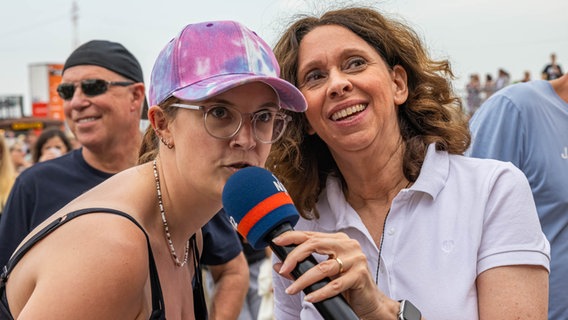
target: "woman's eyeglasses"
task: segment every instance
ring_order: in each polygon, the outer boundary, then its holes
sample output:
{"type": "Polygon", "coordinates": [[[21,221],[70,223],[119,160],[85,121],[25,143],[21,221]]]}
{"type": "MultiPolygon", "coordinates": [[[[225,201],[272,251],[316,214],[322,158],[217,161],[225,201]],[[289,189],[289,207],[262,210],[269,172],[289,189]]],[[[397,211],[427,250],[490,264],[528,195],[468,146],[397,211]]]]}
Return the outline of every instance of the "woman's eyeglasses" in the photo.
{"type": "Polygon", "coordinates": [[[249,116],[251,120],[253,135],[259,142],[269,144],[273,143],[282,137],[288,122],[291,121],[291,117],[279,111],[273,110],[262,110],[252,113],[242,113],[235,108],[227,105],[217,104],[209,106],[198,106],[181,103],[175,103],[170,106],[174,107],[192,110],[201,110],[204,114],[204,122],[206,131],[212,136],[219,139],[229,139],[233,137],[238,133],[242,126],[244,116],[249,116]]]}
{"type": "Polygon", "coordinates": [[[100,79],[87,79],[79,82],[79,84],[71,83],[62,83],[57,87],[57,91],[60,97],[64,100],[69,100],[73,97],[76,87],[80,84],[82,92],[86,95],[90,97],[96,96],[104,93],[108,90],[109,86],[129,86],[135,83],[131,81],[108,81],[100,79]]]}

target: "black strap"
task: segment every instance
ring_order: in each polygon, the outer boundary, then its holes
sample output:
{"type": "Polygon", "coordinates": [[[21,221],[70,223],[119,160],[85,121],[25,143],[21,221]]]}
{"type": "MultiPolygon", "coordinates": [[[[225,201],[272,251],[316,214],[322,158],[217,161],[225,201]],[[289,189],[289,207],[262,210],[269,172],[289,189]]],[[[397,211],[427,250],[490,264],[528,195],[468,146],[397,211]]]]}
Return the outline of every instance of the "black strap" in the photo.
{"type": "Polygon", "coordinates": [[[194,234],[190,240],[192,246],[193,254],[193,261],[195,273],[194,281],[193,286],[194,310],[194,315],[196,320],[208,320],[208,314],[204,291],[203,288],[202,272],[201,265],[199,259],[199,251],[196,242],[196,235],[194,234]]]}
{"type": "Polygon", "coordinates": [[[119,215],[128,219],[141,229],[145,236],[147,241],[149,260],[149,267],[152,296],[152,314],[150,319],[165,319],[165,306],[156,265],[154,259],[149,239],[147,234],[141,225],[131,216],[123,212],[108,208],[84,208],[86,209],[77,210],[58,218],[49,224],[33,236],[24,244],[19,248],[9,261],[6,266],[3,267],[3,271],[1,276],[1,286],[5,286],[9,276],[13,268],[30,249],[39,241],[51,233],[51,232],[65,223],[81,215],[90,213],[99,212],[109,213],[119,215]]]}

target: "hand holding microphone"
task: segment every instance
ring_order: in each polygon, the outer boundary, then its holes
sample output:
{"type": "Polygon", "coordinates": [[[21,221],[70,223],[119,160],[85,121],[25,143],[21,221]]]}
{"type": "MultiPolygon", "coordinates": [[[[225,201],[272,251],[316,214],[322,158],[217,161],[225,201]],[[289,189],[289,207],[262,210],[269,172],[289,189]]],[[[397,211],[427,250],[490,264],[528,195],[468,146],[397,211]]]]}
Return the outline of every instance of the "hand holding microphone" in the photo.
{"type": "MultiPolygon", "coordinates": [[[[267,170],[257,167],[249,167],[238,171],[229,178],[223,190],[223,205],[225,210],[237,227],[238,232],[256,249],[260,249],[269,245],[280,260],[284,261],[296,245],[282,246],[277,245],[271,240],[285,232],[293,230],[293,226],[299,219],[298,213],[291,199],[283,185],[267,170]]],[[[341,294],[313,304],[325,320],[349,320],[358,318],[341,294]]],[[[296,279],[318,264],[317,260],[311,255],[297,264],[290,274],[296,279]]],[[[325,286],[331,281],[328,277],[304,288],[304,292],[308,294],[325,286]]],[[[336,259],[342,272],[343,263],[340,259],[336,259]]]]}

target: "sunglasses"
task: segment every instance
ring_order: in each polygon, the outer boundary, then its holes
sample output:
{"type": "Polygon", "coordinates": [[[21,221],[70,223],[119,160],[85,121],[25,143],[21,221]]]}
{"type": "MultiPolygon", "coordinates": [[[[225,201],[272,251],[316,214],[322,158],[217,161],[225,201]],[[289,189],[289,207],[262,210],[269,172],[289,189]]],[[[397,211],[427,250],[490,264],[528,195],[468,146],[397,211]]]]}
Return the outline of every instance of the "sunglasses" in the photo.
{"type": "MultiPolygon", "coordinates": [[[[79,82],[82,92],[86,95],[90,97],[96,96],[104,93],[108,90],[109,86],[129,86],[136,83],[131,81],[108,81],[100,79],[87,79],[79,82]]],[[[70,100],[73,96],[77,85],[73,83],[62,83],[57,87],[57,91],[60,97],[64,100],[70,100]]]]}

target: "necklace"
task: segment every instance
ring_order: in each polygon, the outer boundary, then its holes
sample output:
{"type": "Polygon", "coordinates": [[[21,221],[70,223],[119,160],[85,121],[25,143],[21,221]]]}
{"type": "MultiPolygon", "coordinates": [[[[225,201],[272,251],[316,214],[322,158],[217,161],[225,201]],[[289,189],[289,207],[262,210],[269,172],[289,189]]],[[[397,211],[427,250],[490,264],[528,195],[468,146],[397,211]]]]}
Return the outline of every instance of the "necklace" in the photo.
{"type": "MultiPolygon", "coordinates": [[[[380,267],[381,254],[384,240],[384,235],[386,227],[386,222],[391,209],[390,206],[385,216],[382,233],[381,235],[381,239],[379,247],[378,262],[376,273],[375,281],[378,286],[378,278],[380,267]]],[[[404,189],[408,189],[412,183],[412,182],[409,181],[407,185],[406,185],[404,189]]]]}
{"type": "Polygon", "coordinates": [[[170,251],[171,256],[176,266],[181,267],[185,265],[188,261],[188,258],[190,242],[189,239],[186,244],[184,256],[184,261],[180,262],[176,253],[169,231],[168,223],[166,219],[165,212],[163,204],[159,177],[157,169],[157,159],[154,159],[153,164],[153,171],[155,179],[158,202],[160,211],[165,233],[166,240],[170,251]]]}
{"type": "Polygon", "coordinates": [[[378,278],[380,267],[381,253],[383,245],[384,235],[386,227],[386,223],[388,216],[390,212],[390,208],[389,208],[385,216],[383,227],[379,249],[378,262],[378,264],[376,272],[376,277],[375,281],[378,286],[378,278]]]}

